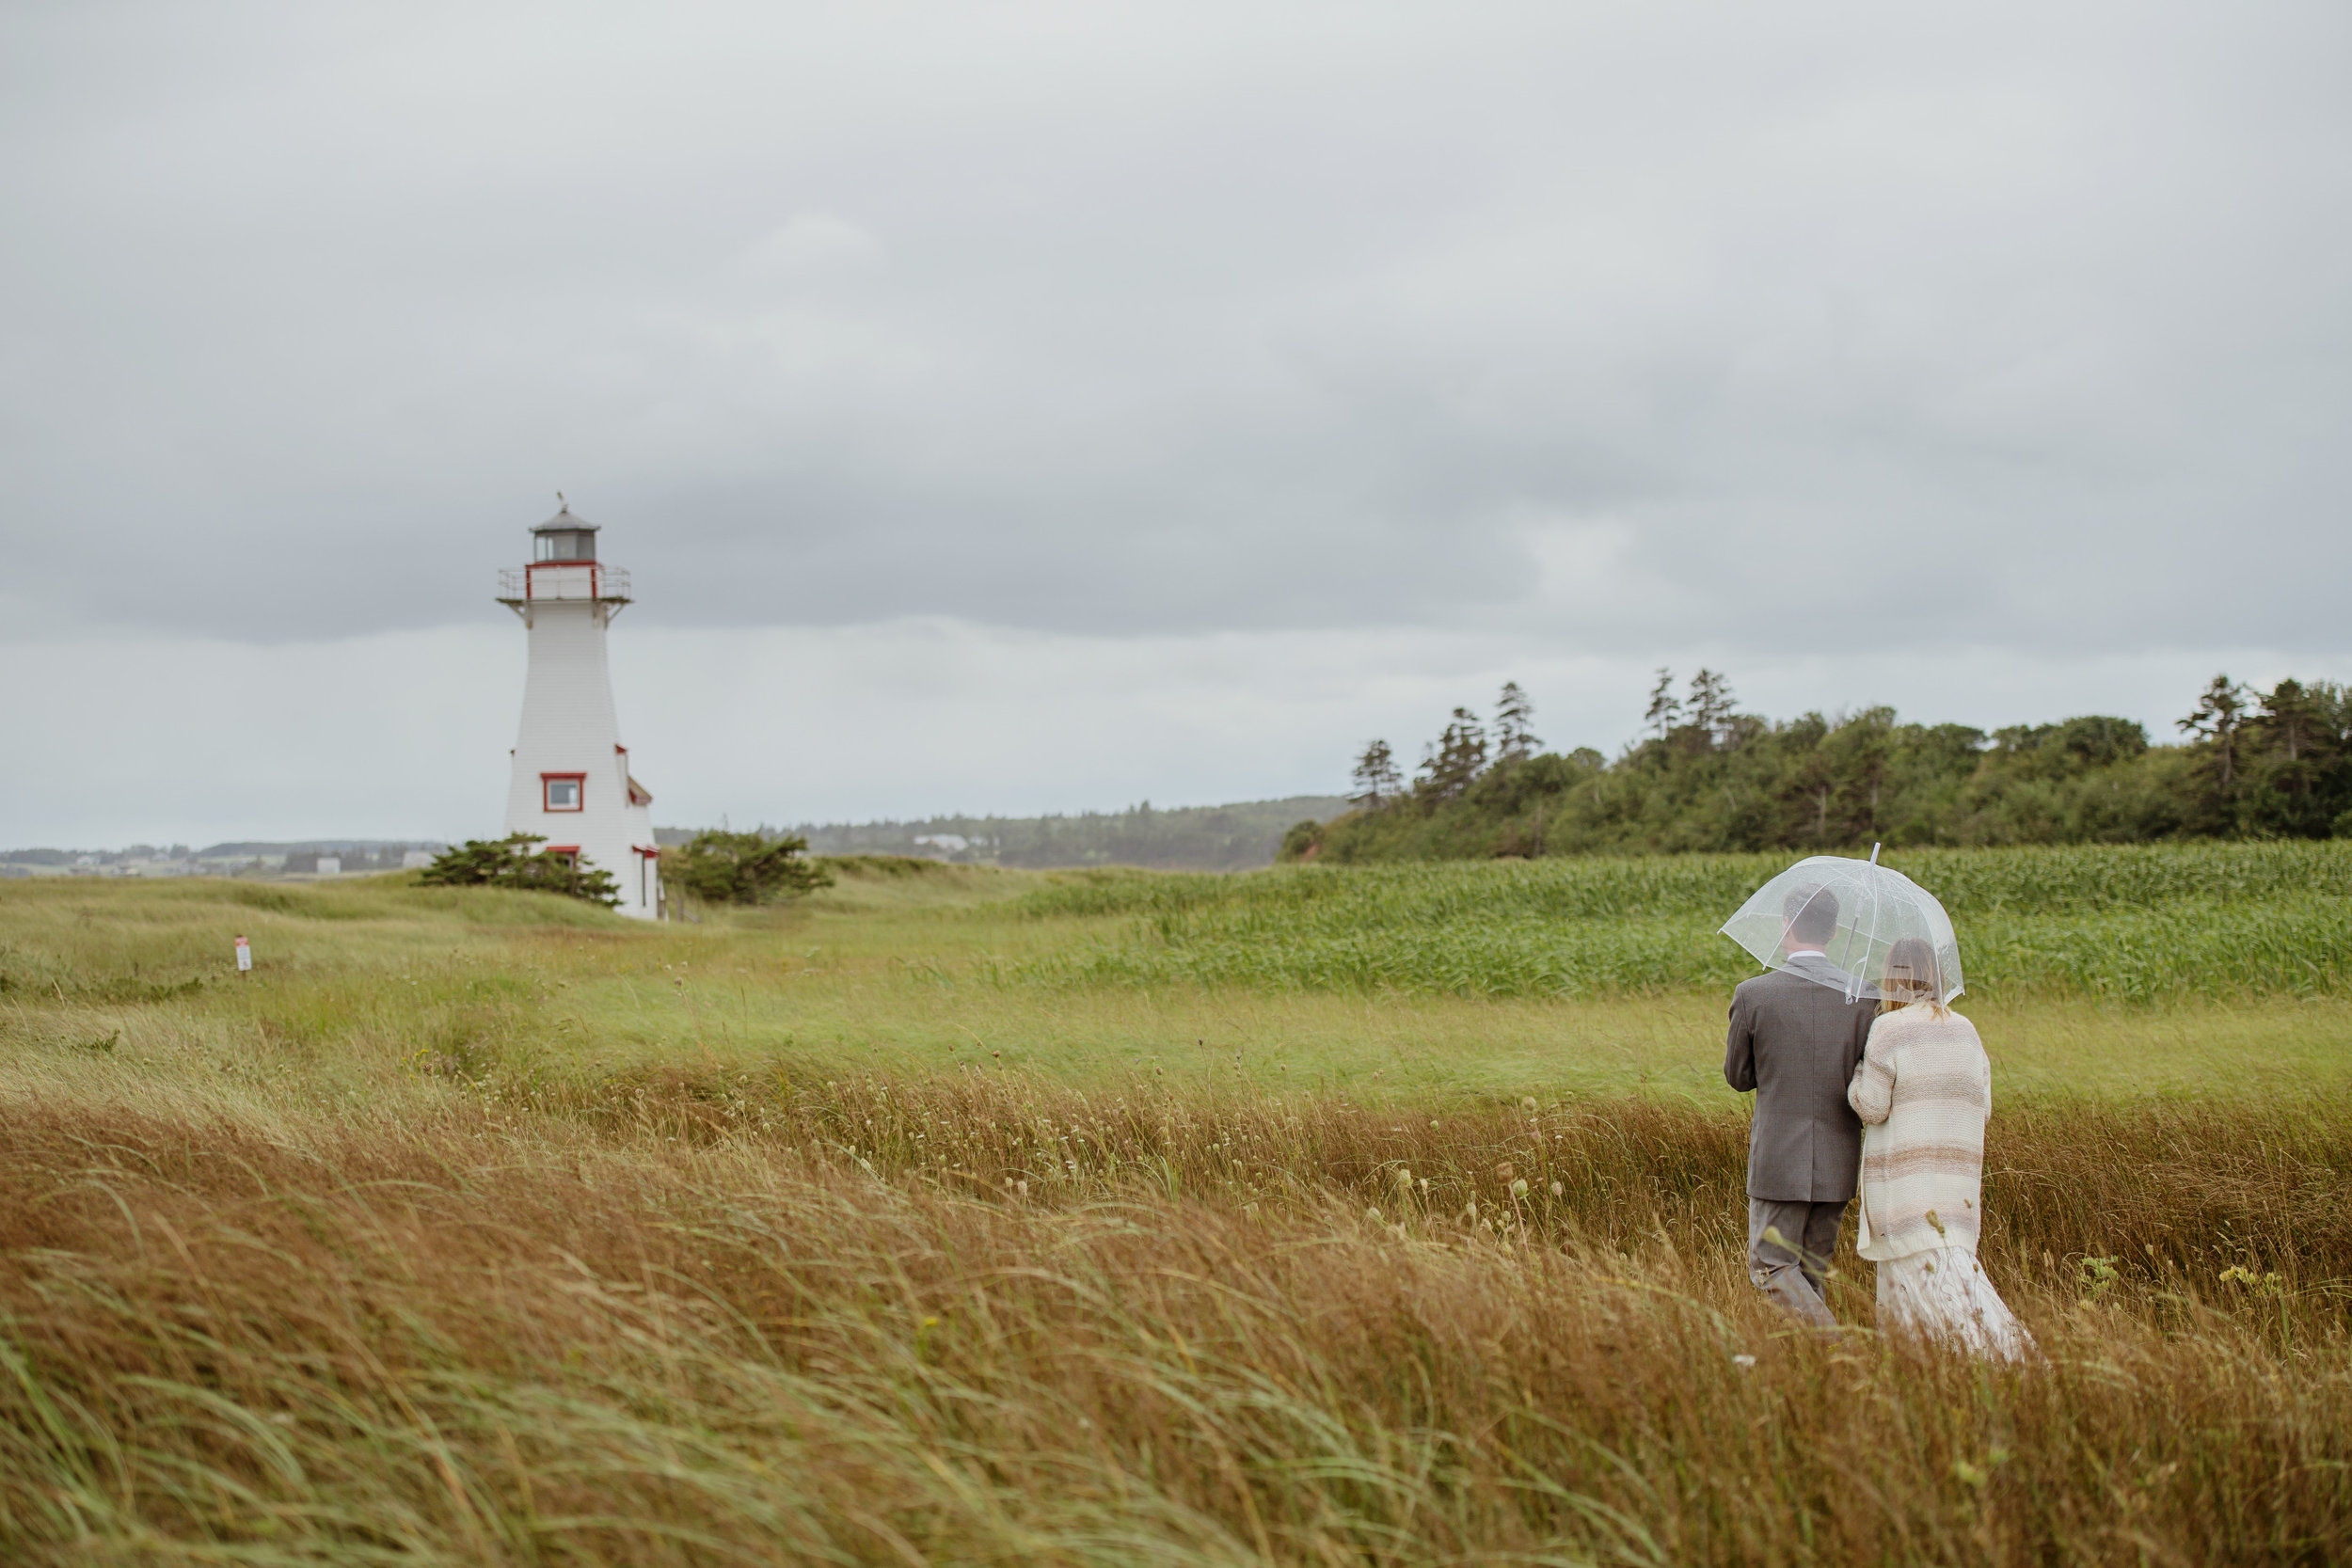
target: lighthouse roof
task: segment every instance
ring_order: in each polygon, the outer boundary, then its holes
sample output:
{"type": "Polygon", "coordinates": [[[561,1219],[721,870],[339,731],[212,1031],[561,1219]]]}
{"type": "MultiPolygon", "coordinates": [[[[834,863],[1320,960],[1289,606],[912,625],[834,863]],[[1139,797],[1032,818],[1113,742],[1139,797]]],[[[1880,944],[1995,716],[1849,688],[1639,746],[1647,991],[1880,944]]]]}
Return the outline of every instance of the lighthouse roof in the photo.
{"type": "Polygon", "coordinates": [[[557,531],[596,532],[601,527],[586,521],[570,513],[566,504],[555,515],[540,524],[534,526],[532,531],[538,533],[557,531]]]}

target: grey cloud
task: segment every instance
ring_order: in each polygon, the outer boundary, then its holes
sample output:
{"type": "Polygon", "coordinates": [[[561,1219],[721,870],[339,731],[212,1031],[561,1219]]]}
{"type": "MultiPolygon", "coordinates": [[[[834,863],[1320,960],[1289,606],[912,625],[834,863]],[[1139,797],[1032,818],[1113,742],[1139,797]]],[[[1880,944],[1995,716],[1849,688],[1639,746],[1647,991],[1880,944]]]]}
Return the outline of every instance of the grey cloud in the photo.
{"type": "Polygon", "coordinates": [[[2352,324],[2337,261],[2352,233],[2344,15],[2330,7],[2117,8],[1898,16],[1880,8],[1073,8],[387,12],[20,10],[1,24],[0,194],[15,215],[0,261],[0,451],[13,479],[0,609],[20,626],[135,624],[265,641],[480,619],[490,579],[563,485],[637,576],[645,623],[833,625],[926,613],[1089,633],[1391,626],[1517,627],[1565,649],[1724,641],[1768,653],[1832,654],[1852,606],[1899,600],[1909,638],[2059,650],[2249,644],[2340,651],[2352,324]]]}

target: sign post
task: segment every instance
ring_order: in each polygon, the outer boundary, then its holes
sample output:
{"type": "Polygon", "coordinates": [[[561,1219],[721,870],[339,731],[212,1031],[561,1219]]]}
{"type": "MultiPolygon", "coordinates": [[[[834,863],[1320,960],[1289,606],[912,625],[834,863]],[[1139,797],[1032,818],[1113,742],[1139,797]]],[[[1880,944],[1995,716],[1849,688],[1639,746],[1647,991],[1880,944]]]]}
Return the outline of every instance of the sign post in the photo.
{"type": "Polygon", "coordinates": [[[252,956],[247,937],[240,935],[235,938],[235,953],[236,966],[241,977],[252,969],[252,956]]]}

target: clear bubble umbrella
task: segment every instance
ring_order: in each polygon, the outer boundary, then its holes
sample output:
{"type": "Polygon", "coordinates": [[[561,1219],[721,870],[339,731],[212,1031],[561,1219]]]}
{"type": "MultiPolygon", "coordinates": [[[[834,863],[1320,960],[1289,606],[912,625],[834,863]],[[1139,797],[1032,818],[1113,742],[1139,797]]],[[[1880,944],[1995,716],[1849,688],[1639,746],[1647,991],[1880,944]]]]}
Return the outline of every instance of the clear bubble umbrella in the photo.
{"type": "Polygon", "coordinates": [[[1764,964],[1844,991],[1849,1000],[1880,998],[1892,961],[1897,988],[1903,996],[1931,994],[1947,1004],[1963,989],[1960,958],[1951,921],[1936,897],[1899,872],[1879,864],[1876,846],[1868,861],[1831,856],[1808,857],[1770,880],[1745,902],[1719,930],[1764,964]]]}

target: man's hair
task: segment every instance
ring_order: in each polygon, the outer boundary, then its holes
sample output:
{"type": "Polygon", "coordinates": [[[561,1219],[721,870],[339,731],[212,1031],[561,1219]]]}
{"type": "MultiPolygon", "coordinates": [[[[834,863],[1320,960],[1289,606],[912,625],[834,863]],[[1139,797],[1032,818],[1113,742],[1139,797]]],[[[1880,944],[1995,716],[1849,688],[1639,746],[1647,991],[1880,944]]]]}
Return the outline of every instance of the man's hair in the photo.
{"type": "Polygon", "coordinates": [[[1792,890],[1784,900],[1784,918],[1790,935],[1798,941],[1825,946],[1835,933],[1839,908],[1834,894],[1820,885],[1805,885],[1792,890]]]}

